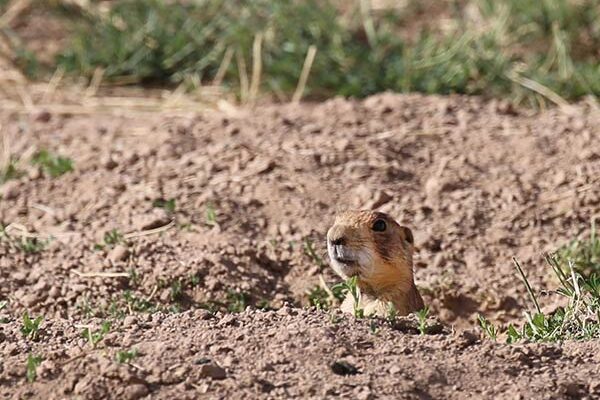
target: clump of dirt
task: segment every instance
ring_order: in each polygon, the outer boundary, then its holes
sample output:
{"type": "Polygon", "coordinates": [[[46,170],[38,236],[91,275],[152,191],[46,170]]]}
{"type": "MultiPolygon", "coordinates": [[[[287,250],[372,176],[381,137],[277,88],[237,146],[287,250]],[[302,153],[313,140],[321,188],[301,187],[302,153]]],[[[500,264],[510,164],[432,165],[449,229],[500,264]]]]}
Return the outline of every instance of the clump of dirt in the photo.
{"type": "MultiPolygon", "coordinates": [[[[321,104],[269,105],[230,111],[200,110],[192,115],[101,115],[1,114],[0,120],[21,176],[0,186],[0,221],[5,231],[0,241],[0,299],[8,302],[4,311],[10,322],[1,325],[0,348],[11,361],[4,361],[1,379],[35,395],[52,380],[70,393],[113,394],[116,387],[130,398],[151,393],[165,397],[181,393],[266,390],[273,396],[351,394],[361,396],[407,393],[438,396],[453,385],[486,397],[536,386],[531,375],[521,374],[518,380],[502,367],[499,354],[523,349],[534,353],[544,346],[503,348],[487,344],[473,344],[468,355],[462,355],[460,334],[437,338],[408,336],[392,329],[374,335],[359,322],[345,321],[340,336],[324,332],[328,317],[320,312],[285,308],[294,315],[255,311],[213,319],[200,308],[213,312],[242,311],[248,306],[279,309],[286,303],[298,308],[308,304],[307,292],[318,284],[320,275],[330,284],[337,280],[326,263],[324,236],[336,210],[344,208],[375,208],[391,214],[414,231],[418,251],[415,257],[415,279],[434,315],[458,331],[473,328],[478,312],[504,324],[522,315],[525,293],[514,274],[511,257],[518,257],[536,288],[554,287],[539,256],[588,231],[590,218],[600,211],[600,194],[597,189],[600,154],[593,144],[600,114],[592,103],[534,113],[474,97],[381,94],[362,101],[334,99],[321,104]],[[88,350],[77,325],[99,324],[99,320],[128,321],[136,328],[118,329],[107,336],[118,348],[149,342],[139,366],[115,366],[111,356],[88,350]],[[355,358],[349,362],[360,372],[323,386],[318,379],[329,368],[331,343],[343,344],[355,358]],[[27,161],[40,149],[72,159],[74,170],[58,177],[27,161]],[[53,362],[32,386],[14,371],[24,368],[26,355],[31,349],[53,362]],[[20,338],[18,317],[26,310],[31,316],[44,315],[43,336],[33,344],[20,338]],[[489,373],[507,384],[484,394],[463,380],[463,372],[474,373],[475,363],[485,366],[473,385],[489,373]],[[183,340],[209,345],[197,350],[167,347],[183,340]],[[265,363],[264,385],[256,384],[251,375],[257,364],[265,363]],[[287,345],[281,336],[294,325],[301,334],[287,345]],[[218,366],[191,363],[194,354],[217,360],[218,366]],[[288,363],[270,362],[276,342],[288,363]],[[439,359],[439,371],[423,355],[430,346],[439,359]],[[221,374],[226,373],[224,381],[204,382],[199,375],[221,374]],[[368,337],[374,344],[359,350],[356,346],[368,337]],[[79,350],[86,354],[63,366],[79,350]],[[110,378],[94,379],[98,372],[107,371],[110,378]],[[303,350],[313,340],[314,356],[303,350]],[[215,356],[239,352],[238,359],[215,356]],[[160,364],[153,373],[145,360],[160,364]],[[54,345],[66,354],[51,356],[54,345]],[[229,349],[221,354],[215,347],[220,343],[229,349]],[[413,354],[406,358],[398,343],[413,354]],[[396,364],[400,371],[387,371],[396,364]]],[[[561,357],[550,364],[557,372],[576,361],[561,357]]],[[[593,344],[569,345],[567,353],[593,344]]],[[[541,360],[546,356],[532,355],[526,359],[541,360]]]]}

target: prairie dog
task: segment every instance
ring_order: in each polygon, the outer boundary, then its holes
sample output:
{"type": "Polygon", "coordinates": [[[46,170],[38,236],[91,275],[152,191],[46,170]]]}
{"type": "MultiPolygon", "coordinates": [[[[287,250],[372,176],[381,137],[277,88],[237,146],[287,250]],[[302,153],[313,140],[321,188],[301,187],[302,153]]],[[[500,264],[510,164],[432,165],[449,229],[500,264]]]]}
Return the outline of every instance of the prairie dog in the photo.
{"type": "MultiPolygon", "coordinates": [[[[339,276],[345,279],[356,276],[358,286],[361,292],[360,308],[364,310],[365,315],[387,316],[392,303],[399,315],[407,315],[424,307],[423,300],[414,283],[413,270],[413,259],[414,239],[410,229],[400,225],[391,217],[385,213],[370,211],[344,211],[336,216],[334,224],[327,233],[327,245],[331,266],[339,276]]],[[[340,308],[344,311],[352,313],[354,309],[354,298],[349,293],[340,308]]]]}

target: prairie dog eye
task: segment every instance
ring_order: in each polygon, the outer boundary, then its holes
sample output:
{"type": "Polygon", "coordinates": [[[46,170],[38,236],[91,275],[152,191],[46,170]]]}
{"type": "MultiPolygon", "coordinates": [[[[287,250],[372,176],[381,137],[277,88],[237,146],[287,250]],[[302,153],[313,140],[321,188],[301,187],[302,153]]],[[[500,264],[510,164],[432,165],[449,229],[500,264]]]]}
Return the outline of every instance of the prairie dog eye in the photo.
{"type": "Polygon", "coordinates": [[[372,230],[376,232],[383,232],[386,230],[387,226],[386,222],[382,219],[378,219],[373,223],[372,230]]]}

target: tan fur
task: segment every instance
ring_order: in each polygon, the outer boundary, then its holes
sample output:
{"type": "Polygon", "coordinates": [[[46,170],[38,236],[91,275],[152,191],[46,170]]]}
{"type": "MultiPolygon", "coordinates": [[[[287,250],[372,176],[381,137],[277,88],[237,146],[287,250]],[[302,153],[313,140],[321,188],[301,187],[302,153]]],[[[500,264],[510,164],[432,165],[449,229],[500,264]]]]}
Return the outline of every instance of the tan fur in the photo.
{"type": "MultiPolygon", "coordinates": [[[[361,293],[360,306],[364,311],[365,315],[376,315],[383,316],[387,315],[392,304],[399,315],[405,315],[423,308],[424,303],[414,283],[412,254],[413,254],[412,234],[408,228],[400,226],[395,220],[386,214],[369,211],[344,211],[337,216],[333,225],[328,232],[328,241],[343,240],[344,247],[363,256],[363,263],[352,268],[350,275],[358,276],[357,282],[361,293]],[[386,223],[387,229],[383,232],[376,232],[372,229],[374,222],[382,218],[386,223]]],[[[344,301],[341,307],[343,311],[352,313],[354,309],[354,298],[349,294],[344,301]]],[[[332,259],[332,265],[338,274],[345,279],[349,277],[345,272],[335,267],[335,263],[332,259]]]]}

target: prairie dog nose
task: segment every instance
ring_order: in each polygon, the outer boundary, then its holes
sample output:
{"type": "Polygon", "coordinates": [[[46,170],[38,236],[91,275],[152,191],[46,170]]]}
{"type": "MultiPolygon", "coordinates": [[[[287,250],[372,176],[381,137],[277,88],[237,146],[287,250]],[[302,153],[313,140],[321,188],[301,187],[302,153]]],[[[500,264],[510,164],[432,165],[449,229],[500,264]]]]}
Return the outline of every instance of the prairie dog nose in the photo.
{"type": "Polygon", "coordinates": [[[330,245],[334,246],[338,246],[345,245],[347,241],[346,231],[345,227],[339,225],[335,225],[331,227],[327,233],[327,239],[330,245]]]}
{"type": "Polygon", "coordinates": [[[331,245],[336,246],[340,246],[344,245],[346,241],[344,236],[341,237],[335,238],[330,238],[329,240],[331,245]]]}

